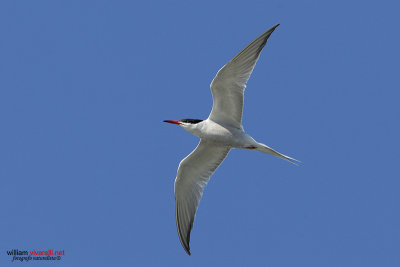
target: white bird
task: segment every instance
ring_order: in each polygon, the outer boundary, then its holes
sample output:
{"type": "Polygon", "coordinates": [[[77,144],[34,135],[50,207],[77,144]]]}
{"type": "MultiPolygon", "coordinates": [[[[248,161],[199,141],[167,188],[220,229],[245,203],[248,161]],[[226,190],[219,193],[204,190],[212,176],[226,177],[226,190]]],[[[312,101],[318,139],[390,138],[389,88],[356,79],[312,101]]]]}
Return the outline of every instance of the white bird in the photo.
{"type": "Polygon", "coordinates": [[[267,146],[254,140],[251,136],[245,133],[241,122],[244,97],[244,90],[261,52],[271,34],[279,24],[277,24],[262,34],[253,41],[224,66],[220,69],[210,85],[213,98],[212,111],[206,120],[191,119],[171,120],[165,120],[164,122],[176,124],[200,138],[199,146],[180,162],[174,187],[175,195],[175,208],[177,229],[180,241],[187,254],[191,256],[189,244],[190,235],[197,209],[205,187],[213,173],[223,161],[231,148],[249,149],[267,153],[295,163],[297,160],[282,154],[267,146]]]}

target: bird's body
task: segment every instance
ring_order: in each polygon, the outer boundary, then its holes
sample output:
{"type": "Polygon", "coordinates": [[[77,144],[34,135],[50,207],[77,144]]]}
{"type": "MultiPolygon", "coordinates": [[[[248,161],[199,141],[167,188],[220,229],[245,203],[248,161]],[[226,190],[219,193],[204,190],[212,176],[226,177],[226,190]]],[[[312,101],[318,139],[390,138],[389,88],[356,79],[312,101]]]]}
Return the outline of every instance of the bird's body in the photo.
{"type": "Polygon", "coordinates": [[[180,162],[175,183],[175,201],[176,219],[179,238],[186,252],[190,255],[190,249],[189,245],[190,235],[198,205],[202,196],[203,190],[212,174],[225,158],[232,148],[249,149],[267,153],[295,163],[295,159],[282,154],[263,144],[256,141],[245,132],[241,122],[242,118],[244,89],[262,50],[271,34],[279,23],[259,36],[223,67],[219,71],[210,86],[213,97],[213,107],[209,117],[205,120],[190,119],[174,120],[168,120],[164,122],[176,124],[200,138],[200,142],[194,151],[180,162]]]}
{"type": "Polygon", "coordinates": [[[211,119],[208,119],[193,125],[193,127],[187,127],[186,130],[202,139],[215,143],[233,148],[244,148],[247,146],[255,145],[254,140],[241,129],[240,129],[212,121],[211,119]]]}

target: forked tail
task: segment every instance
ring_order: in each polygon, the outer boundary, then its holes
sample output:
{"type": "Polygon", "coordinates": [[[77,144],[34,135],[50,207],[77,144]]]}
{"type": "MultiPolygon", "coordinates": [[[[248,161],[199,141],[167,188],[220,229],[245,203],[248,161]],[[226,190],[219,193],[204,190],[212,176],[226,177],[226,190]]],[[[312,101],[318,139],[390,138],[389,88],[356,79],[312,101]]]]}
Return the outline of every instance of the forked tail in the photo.
{"type": "Polygon", "coordinates": [[[269,147],[264,144],[260,143],[258,143],[259,146],[255,148],[255,150],[273,155],[274,156],[281,158],[290,162],[296,165],[297,165],[301,162],[295,159],[280,153],[269,147]]]}

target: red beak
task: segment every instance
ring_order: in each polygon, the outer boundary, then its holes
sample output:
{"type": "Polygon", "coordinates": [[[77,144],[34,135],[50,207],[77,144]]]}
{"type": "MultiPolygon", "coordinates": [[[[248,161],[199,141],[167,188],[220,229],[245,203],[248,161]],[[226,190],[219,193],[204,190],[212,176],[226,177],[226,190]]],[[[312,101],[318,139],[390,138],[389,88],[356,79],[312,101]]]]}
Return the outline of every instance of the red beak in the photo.
{"type": "Polygon", "coordinates": [[[166,120],[162,121],[165,122],[175,124],[180,125],[180,122],[175,120],[166,120]]]}

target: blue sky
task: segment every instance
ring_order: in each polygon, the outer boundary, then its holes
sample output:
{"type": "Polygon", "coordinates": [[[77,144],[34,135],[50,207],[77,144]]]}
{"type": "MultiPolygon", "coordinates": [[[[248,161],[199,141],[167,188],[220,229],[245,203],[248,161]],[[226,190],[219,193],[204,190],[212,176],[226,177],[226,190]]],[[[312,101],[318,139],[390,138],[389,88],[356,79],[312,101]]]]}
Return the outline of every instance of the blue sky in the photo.
{"type": "MultiPolygon", "coordinates": [[[[15,266],[6,250],[65,250],[65,255],[57,265],[68,266],[400,266],[400,251],[399,98],[399,3],[395,1],[275,1],[3,1],[0,5],[0,120],[1,200],[0,239],[0,266],[15,266]],[[187,256],[179,242],[175,225],[173,185],[178,164],[198,143],[198,139],[180,128],[160,122],[166,119],[196,118],[203,119],[208,116],[212,102],[209,84],[219,68],[257,36],[277,23],[281,24],[272,35],[260,58],[247,87],[243,120],[244,127],[255,139],[303,162],[299,167],[265,154],[248,151],[233,150],[211,179],[199,207],[191,238],[192,257],[187,256]]],[[[54,262],[30,262],[29,265],[54,265],[54,262]]]]}

